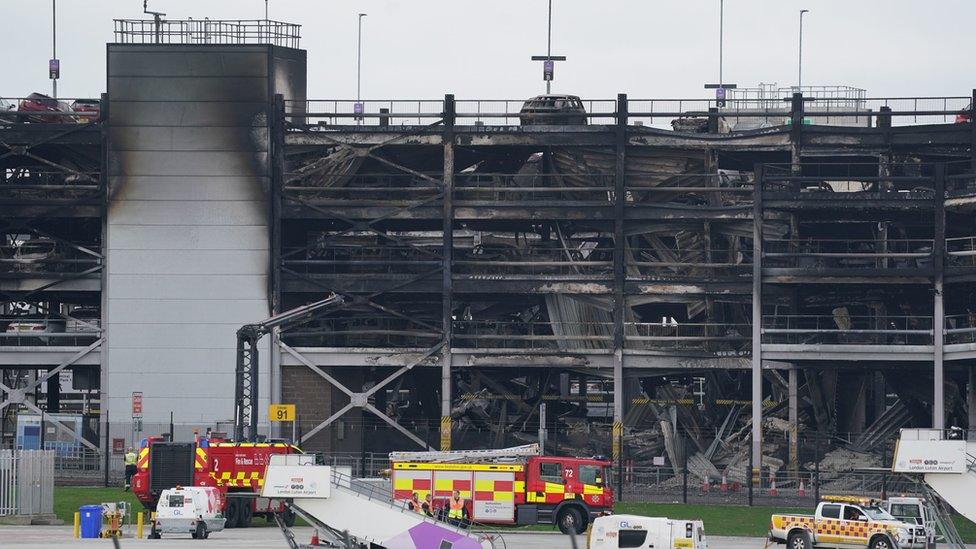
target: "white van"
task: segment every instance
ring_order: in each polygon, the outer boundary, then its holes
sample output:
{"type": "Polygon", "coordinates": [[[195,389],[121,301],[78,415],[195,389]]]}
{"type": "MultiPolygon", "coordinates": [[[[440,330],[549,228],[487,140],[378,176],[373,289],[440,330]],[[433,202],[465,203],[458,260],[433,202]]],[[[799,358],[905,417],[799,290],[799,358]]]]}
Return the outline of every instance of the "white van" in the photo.
{"type": "Polygon", "coordinates": [[[158,501],[155,520],[150,525],[149,539],[160,539],[162,533],[190,534],[194,539],[206,539],[210,533],[223,530],[226,521],[222,514],[223,503],[220,491],[214,487],[183,487],[179,487],[163,490],[158,501]]]}
{"type": "Polygon", "coordinates": [[[708,549],[704,534],[703,522],[699,520],[684,520],[632,515],[609,515],[599,517],[594,520],[588,532],[587,545],[588,549],[646,548],[662,549],[708,549]]]}

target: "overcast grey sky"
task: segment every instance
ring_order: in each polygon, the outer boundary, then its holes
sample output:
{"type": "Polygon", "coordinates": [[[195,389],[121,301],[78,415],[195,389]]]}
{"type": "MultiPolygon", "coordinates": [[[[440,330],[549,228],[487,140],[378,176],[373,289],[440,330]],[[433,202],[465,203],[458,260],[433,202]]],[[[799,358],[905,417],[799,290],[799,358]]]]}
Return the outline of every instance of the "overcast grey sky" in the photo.
{"type": "MultiPolygon", "coordinates": [[[[270,0],[270,18],[302,24],[302,47],[309,52],[309,98],[354,98],[355,92],[357,12],[366,12],[363,81],[364,98],[436,98],[451,92],[462,98],[523,98],[544,91],[540,63],[528,60],[532,54],[545,54],[546,0],[270,0]]],[[[976,0],[725,0],[725,81],[751,87],[760,82],[796,84],[798,9],[811,9],[804,22],[804,84],[844,84],[867,88],[869,96],[969,95],[975,85],[972,24],[976,19],[976,0]]],[[[554,0],[553,54],[568,55],[569,61],[557,64],[554,91],[573,93],[589,98],[609,98],[622,91],[634,97],[704,97],[703,83],[717,81],[719,0],[554,0]]],[[[58,0],[58,55],[62,60],[61,97],[95,96],[105,89],[105,43],[112,40],[113,18],[142,18],[142,0],[58,0]]],[[[50,0],[0,0],[3,28],[0,39],[0,95],[17,97],[36,91],[50,92],[46,63],[51,53],[50,0]]],[[[168,13],[168,18],[254,19],[264,17],[264,0],[150,0],[150,8],[168,13]]]]}

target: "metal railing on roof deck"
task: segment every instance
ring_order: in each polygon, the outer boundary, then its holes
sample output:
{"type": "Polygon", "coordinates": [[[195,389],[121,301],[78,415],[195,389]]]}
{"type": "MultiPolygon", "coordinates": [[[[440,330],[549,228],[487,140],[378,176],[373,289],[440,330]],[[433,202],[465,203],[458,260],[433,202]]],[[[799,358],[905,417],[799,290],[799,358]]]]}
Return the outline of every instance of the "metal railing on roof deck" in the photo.
{"type": "Polygon", "coordinates": [[[212,20],[206,19],[190,20],[114,19],[114,38],[117,43],[150,44],[265,44],[293,48],[299,48],[301,25],[271,20],[212,20]]]}
{"type": "MultiPolygon", "coordinates": [[[[804,124],[879,126],[879,120],[892,125],[949,124],[956,122],[956,116],[970,107],[971,96],[888,97],[837,97],[823,99],[805,98],[804,124]]],[[[300,119],[312,125],[420,126],[434,124],[443,118],[444,99],[324,99],[320,100],[286,101],[285,112],[287,118],[300,119]],[[357,104],[361,105],[363,112],[357,112],[357,104]]],[[[750,120],[762,127],[787,125],[791,123],[791,97],[786,96],[773,100],[758,100],[754,98],[728,98],[722,108],[715,99],[689,98],[627,98],[628,124],[667,129],[673,129],[673,120],[694,118],[705,119],[709,117],[750,120]]],[[[528,98],[520,99],[455,99],[455,116],[458,125],[496,125],[509,126],[521,124],[520,110],[528,98]]],[[[616,99],[582,98],[584,113],[570,111],[540,114],[532,113],[536,124],[546,120],[551,125],[571,124],[580,125],[575,121],[584,116],[589,124],[602,125],[615,124],[619,110],[616,99]]]]}
{"type": "Polygon", "coordinates": [[[933,318],[929,316],[865,316],[839,314],[835,315],[763,315],[762,342],[770,344],[832,344],[855,345],[931,345],[933,341],[933,318]]]}

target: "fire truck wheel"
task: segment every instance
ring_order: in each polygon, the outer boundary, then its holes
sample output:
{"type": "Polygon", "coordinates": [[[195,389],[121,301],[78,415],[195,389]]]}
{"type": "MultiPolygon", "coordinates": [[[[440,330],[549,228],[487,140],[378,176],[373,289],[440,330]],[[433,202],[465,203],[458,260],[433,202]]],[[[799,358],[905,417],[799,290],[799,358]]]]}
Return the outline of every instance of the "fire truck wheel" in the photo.
{"type": "Polygon", "coordinates": [[[226,508],[226,513],[225,517],[226,519],[225,528],[236,528],[238,525],[240,510],[239,503],[237,498],[229,498],[226,508]]]}
{"type": "Polygon", "coordinates": [[[564,534],[582,534],[585,530],[585,524],[581,511],[575,507],[568,507],[560,511],[557,518],[557,523],[560,531],[564,534]]]}
{"type": "Polygon", "coordinates": [[[205,539],[208,537],[209,533],[204,523],[198,523],[195,531],[192,537],[195,539],[205,539]]]}
{"type": "Polygon", "coordinates": [[[241,511],[239,517],[238,527],[245,528],[250,527],[251,519],[252,521],[253,511],[250,500],[246,501],[242,501],[240,508],[241,511]]]}

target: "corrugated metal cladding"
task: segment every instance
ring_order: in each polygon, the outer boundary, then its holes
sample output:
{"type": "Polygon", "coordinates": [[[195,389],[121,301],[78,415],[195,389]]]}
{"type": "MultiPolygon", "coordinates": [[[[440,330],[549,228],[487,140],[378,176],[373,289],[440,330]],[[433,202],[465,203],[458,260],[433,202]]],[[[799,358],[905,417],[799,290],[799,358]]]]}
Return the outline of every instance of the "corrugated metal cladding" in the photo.
{"type": "MultiPolygon", "coordinates": [[[[305,51],[259,46],[167,45],[108,45],[110,206],[108,212],[106,318],[108,329],[106,377],[110,421],[129,419],[131,392],[142,391],[145,423],[168,421],[171,410],[176,422],[208,423],[233,417],[235,330],[243,324],[269,316],[269,180],[267,115],[275,90],[304,99],[305,51]],[[275,57],[289,57],[287,72],[297,72],[294,78],[282,78],[275,57]]],[[[268,341],[262,347],[261,392],[264,410],[269,392],[268,341]]]]}

